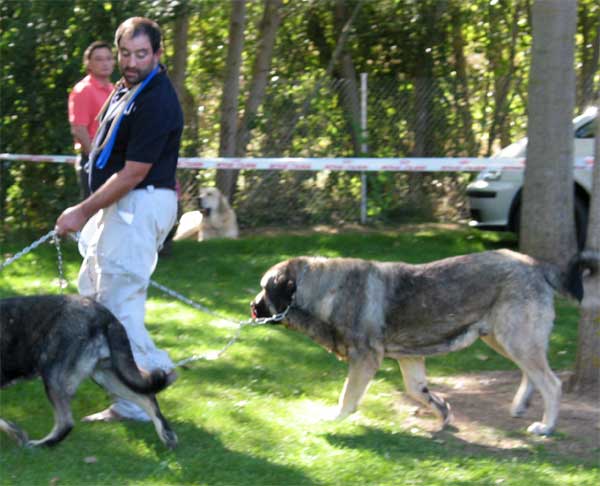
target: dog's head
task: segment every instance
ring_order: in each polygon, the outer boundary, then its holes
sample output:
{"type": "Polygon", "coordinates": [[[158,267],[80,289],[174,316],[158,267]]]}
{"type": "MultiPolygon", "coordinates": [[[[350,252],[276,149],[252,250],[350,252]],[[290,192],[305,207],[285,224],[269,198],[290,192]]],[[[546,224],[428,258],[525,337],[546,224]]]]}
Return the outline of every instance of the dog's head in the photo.
{"type": "Polygon", "coordinates": [[[270,317],[286,310],[292,302],[296,291],[296,271],[295,266],[289,261],[285,261],[279,263],[268,270],[261,279],[261,285],[262,289],[251,303],[251,313],[253,318],[261,318],[270,317]]]}
{"type": "Polygon", "coordinates": [[[218,188],[212,187],[207,188],[201,188],[197,199],[199,211],[206,217],[210,217],[212,213],[221,213],[227,210],[228,204],[227,200],[219,190],[218,188]]]}

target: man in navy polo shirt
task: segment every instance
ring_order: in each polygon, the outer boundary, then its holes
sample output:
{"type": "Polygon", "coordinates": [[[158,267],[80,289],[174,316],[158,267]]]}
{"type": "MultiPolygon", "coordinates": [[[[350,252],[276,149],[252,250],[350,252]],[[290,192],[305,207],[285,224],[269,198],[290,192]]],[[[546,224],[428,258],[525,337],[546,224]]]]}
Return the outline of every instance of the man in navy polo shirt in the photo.
{"type": "MultiPolygon", "coordinates": [[[[93,142],[90,158],[90,186],[93,193],[82,202],[65,210],[55,224],[59,235],[82,230],[79,247],[85,254],[77,285],[81,294],[91,296],[111,310],[126,328],[138,366],[148,370],[157,368],[172,370],[173,364],[166,352],[156,347],[144,325],[145,305],[149,281],[156,264],[158,251],[177,218],[177,198],[175,190],[175,175],[183,123],[182,111],[174,89],[159,61],[162,53],[160,28],[153,20],[134,16],[122,23],[116,31],[115,40],[122,79],[118,82],[113,93],[101,111],[101,122],[93,142]]],[[[124,419],[149,420],[144,411],[132,402],[118,400],[110,408],[83,419],[90,421],[106,421],[124,419]]]]}

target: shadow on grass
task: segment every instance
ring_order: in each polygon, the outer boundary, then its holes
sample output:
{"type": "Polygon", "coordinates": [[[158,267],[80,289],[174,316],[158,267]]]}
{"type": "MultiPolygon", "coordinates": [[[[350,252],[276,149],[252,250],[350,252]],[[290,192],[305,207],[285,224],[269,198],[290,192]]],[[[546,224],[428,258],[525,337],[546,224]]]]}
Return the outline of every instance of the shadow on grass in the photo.
{"type": "Polygon", "coordinates": [[[78,424],[70,436],[53,448],[31,449],[20,448],[4,438],[0,443],[3,459],[10,461],[11,469],[3,471],[3,484],[182,484],[236,485],[241,484],[280,484],[311,485],[317,483],[294,467],[278,465],[256,456],[234,450],[227,446],[216,436],[188,421],[176,421],[171,423],[179,438],[179,446],[173,451],[167,450],[157,437],[152,424],[135,422],[78,424]]]}
{"type": "MultiPolygon", "coordinates": [[[[175,419],[170,422],[179,437],[179,446],[173,451],[167,451],[159,441],[151,424],[131,422],[111,423],[77,424],[71,435],[55,448],[31,451],[17,448],[11,443],[0,443],[0,450],[5,461],[11,467],[3,472],[5,484],[50,484],[59,482],[63,484],[203,484],[221,485],[264,484],[319,484],[294,466],[281,465],[264,458],[260,451],[264,449],[264,456],[272,456],[273,443],[264,444],[263,430],[256,428],[255,443],[261,448],[256,452],[236,450],[236,443],[230,440],[228,445],[215,433],[209,432],[191,419],[175,419]]],[[[93,397],[84,404],[79,403],[79,416],[82,408],[90,408],[91,402],[107,400],[92,392],[93,397]]],[[[163,410],[168,417],[173,410],[174,400],[162,400],[163,410]]],[[[46,410],[45,416],[49,419],[50,410],[46,410]]]]}
{"type": "Polygon", "coordinates": [[[340,433],[329,433],[324,435],[325,440],[337,448],[355,450],[359,452],[369,451],[393,462],[407,473],[417,473],[424,485],[429,481],[436,484],[443,478],[446,485],[458,485],[473,484],[465,476],[460,479],[453,478],[453,471],[460,470],[468,471],[476,476],[481,475],[492,477],[507,466],[511,472],[511,484],[529,484],[531,479],[530,474],[534,474],[536,485],[546,486],[557,485],[554,467],[558,465],[556,461],[547,457],[541,457],[527,448],[513,448],[508,450],[487,445],[476,445],[453,436],[452,429],[437,433],[430,437],[417,436],[407,433],[392,433],[369,427],[363,427],[362,432],[350,434],[340,433]],[[518,462],[522,467],[518,469],[511,466],[518,462]]]}
{"type": "Polygon", "coordinates": [[[242,342],[230,348],[222,358],[212,361],[200,360],[181,369],[182,376],[200,383],[216,383],[224,387],[238,387],[242,382],[245,388],[260,393],[271,393],[275,389],[287,384],[297,392],[303,382],[312,388],[314,381],[322,384],[330,381],[336,383],[341,387],[347,371],[347,364],[339,361],[332,355],[306,337],[292,331],[285,330],[281,333],[275,328],[266,333],[256,334],[253,338],[250,334],[243,335],[242,342]]]}
{"type": "MultiPolygon", "coordinates": [[[[292,467],[275,464],[259,457],[231,449],[222,442],[217,435],[211,434],[189,421],[176,421],[171,424],[179,437],[179,445],[175,450],[166,453],[163,445],[155,439],[149,446],[155,450],[155,454],[163,460],[157,466],[165,470],[156,472],[155,477],[177,484],[236,484],[316,484],[298,469],[292,467]]],[[[136,424],[127,429],[128,440],[151,440],[146,429],[136,424]]],[[[145,479],[143,475],[135,474],[133,475],[119,475],[119,480],[128,479],[133,481],[145,479]]]]}

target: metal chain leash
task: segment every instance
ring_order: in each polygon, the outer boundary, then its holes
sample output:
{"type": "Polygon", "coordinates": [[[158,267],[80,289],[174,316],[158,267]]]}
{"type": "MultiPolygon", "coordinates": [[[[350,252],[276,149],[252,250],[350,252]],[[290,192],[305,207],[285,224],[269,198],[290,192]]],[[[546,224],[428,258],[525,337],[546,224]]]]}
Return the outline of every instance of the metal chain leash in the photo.
{"type": "Polygon", "coordinates": [[[199,303],[167,287],[152,280],[150,280],[150,285],[179,300],[202,312],[213,316],[214,317],[243,326],[248,325],[261,325],[273,322],[279,322],[284,319],[287,315],[289,308],[283,312],[267,318],[254,318],[243,321],[234,321],[213,311],[199,303]]]}
{"type": "Polygon", "coordinates": [[[265,318],[251,319],[239,322],[239,326],[235,334],[221,350],[217,351],[209,352],[202,354],[197,354],[185,359],[179,361],[175,363],[175,367],[183,367],[189,363],[204,359],[205,360],[214,360],[220,358],[239,338],[243,327],[263,325],[273,322],[279,322],[283,320],[289,311],[290,307],[289,307],[283,312],[275,315],[269,318],[265,318]]]}
{"type": "MultiPolygon", "coordinates": [[[[290,307],[286,308],[283,312],[267,318],[255,318],[242,321],[236,322],[229,318],[222,316],[206,307],[167,287],[150,279],[150,285],[198,310],[223,320],[237,324],[238,328],[235,334],[222,349],[202,354],[197,354],[185,359],[179,361],[175,363],[175,367],[182,367],[188,364],[202,359],[209,360],[213,360],[222,356],[228,348],[238,341],[243,327],[264,325],[275,322],[281,322],[288,314],[290,307]]],[[[36,248],[52,237],[57,251],[59,279],[59,286],[62,291],[68,284],[64,276],[64,271],[63,258],[60,243],[60,239],[54,229],[42,237],[8,259],[0,264],[0,271],[36,248]]],[[[71,238],[78,242],[78,235],[70,234],[71,238]]]]}
{"type": "Polygon", "coordinates": [[[27,254],[48,240],[52,239],[57,251],[59,282],[59,287],[62,294],[63,289],[67,287],[67,282],[64,276],[64,269],[62,253],[60,243],[60,239],[55,230],[51,230],[46,234],[9,258],[0,264],[0,271],[27,254]]]}
{"type": "Polygon", "coordinates": [[[60,237],[54,231],[53,241],[57,251],[58,269],[59,279],[58,283],[61,294],[62,294],[64,289],[69,285],[64,275],[64,271],[63,258],[60,243],[60,237]]]}
{"type": "Polygon", "coordinates": [[[9,258],[0,264],[0,271],[22,257],[30,252],[51,238],[54,238],[56,234],[55,230],[52,230],[43,236],[9,258]]]}
{"type": "MultiPolygon", "coordinates": [[[[283,312],[267,318],[255,318],[237,322],[238,328],[235,334],[221,350],[209,352],[202,354],[197,354],[185,359],[179,361],[175,363],[175,367],[181,367],[193,362],[200,360],[212,360],[220,358],[226,351],[230,347],[239,339],[243,327],[264,325],[275,322],[281,322],[287,315],[290,308],[288,307],[283,312]]],[[[229,318],[222,316],[206,307],[171,289],[150,279],[150,285],[200,311],[229,322],[236,322],[229,318]]]]}

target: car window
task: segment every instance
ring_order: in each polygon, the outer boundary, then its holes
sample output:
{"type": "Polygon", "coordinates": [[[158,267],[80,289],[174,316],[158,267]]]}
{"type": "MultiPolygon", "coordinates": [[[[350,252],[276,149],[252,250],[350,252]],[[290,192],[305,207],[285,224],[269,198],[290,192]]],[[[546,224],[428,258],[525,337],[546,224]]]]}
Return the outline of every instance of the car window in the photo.
{"type": "Polygon", "coordinates": [[[575,138],[590,139],[595,137],[596,129],[596,123],[597,119],[594,119],[580,127],[576,130],[575,134],[575,138]]]}

